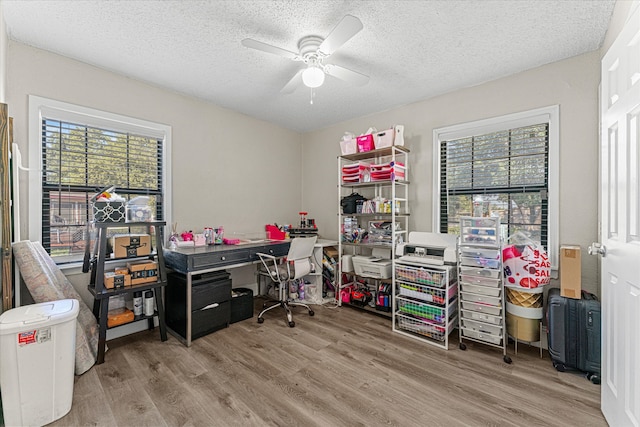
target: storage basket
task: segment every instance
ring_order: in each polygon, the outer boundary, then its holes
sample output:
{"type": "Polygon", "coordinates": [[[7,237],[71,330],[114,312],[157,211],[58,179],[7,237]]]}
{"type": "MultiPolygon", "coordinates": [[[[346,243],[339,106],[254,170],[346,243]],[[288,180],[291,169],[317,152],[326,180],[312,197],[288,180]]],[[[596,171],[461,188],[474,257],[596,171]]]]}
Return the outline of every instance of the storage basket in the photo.
{"type": "Polygon", "coordinates": [[[445,308],[441,308],[436,306],[414,300],[401,297],[397,297],[397,305],[399,312],[412,315],[422,320],[429,321],[439,324],[444,324],[450,315],[456,311],[456,305],[451,305],[448,313],[445,308]]]}
{"type": "Polygon", "coordinates": [[[428,323],[407,315],[397,314],[396,319],[398,328],[431,338],[440,341],[444,341],[447,333],[447,331],[445,327],[428,323]]]}
{"type": "Polygon", "coordinates": [[[427,268],[401,265],[397,265],[395,271],[396,279],[413,283],[423,284],[424,285],[441,288],[446,286],[446,276],[445,272],[432,270],[427,268]]]}
{"type": "Polygon", "coordinates": [[[452,286],[448,290],[444,289],[436,289],[418,284],[400,283],[399,284],[399,294],[405,296],[437,304],[442,306],[446,304],[448,297],[449,301],[453,296],[457,294],[457,285],[452,286]]]}
{"type": "Polygon", "coordinates": [[[535,288],[530,289],[538,292],[532,292],[527,288],[516,289],[509,287],[505,287],[506,291],[507,301],[512,304],[523,307],[532,308],[537,308],[542,307],[543,303],[543,293],[539,291],[543,290],[543,287],[535,288]]]}

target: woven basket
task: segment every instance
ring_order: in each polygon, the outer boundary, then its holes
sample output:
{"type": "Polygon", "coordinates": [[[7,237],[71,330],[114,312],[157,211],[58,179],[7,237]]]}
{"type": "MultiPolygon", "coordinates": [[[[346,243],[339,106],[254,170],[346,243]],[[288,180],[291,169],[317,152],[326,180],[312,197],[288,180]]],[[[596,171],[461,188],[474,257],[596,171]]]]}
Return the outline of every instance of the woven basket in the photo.
{"type": "Polygon", "coordinates": [[[508,287],[505,287],[506,291],[507,301],[515,305],[523,307],[534,308],[538,308],[542,307],[543,301],[543,294],[536,289],[535,293],[527,291],[526,288],[520,289],[516,289],[508,287]]]}

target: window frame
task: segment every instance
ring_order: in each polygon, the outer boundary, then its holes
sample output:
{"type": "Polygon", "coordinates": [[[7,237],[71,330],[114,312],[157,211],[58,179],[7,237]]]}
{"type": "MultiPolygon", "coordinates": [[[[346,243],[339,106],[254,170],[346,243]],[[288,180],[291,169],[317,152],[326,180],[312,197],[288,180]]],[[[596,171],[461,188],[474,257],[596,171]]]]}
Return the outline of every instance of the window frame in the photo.
{"type": "MultiPolygon", "coordinates": [[[[42,177],[43,167],[42,144],[42,120],[46,117],[54,117],[59,120],[80,123],[101,128],[144,135],[162,141],[162,158],[163,217],[166,224],[171,224],[172,204],[171,185],[171,142],[172,130],[171,126],[64,102],[33,95],[29,95],[29,157],[28,234],[30,241],[42,241],[42,177]]],[[[60,264],[61,268],[72,268],[81,266],[81,261],[72,263],[60,264]]],[[[163,234],[166,235],[166,226],[163,234]]]]}
{"type": "Polygon", "coordinates": [[[443,141],[479,135],[541,123],[548,123],[548,136],[549,140],[548,159],[548,251],[553,271],[558,268],[559,243],[559,104],[536,109],[485,119],[437,128],[433,129],[433,202],[432,229],[437,232],[440,230],[440,177],[441,169],[440,148],[443,141]]]}

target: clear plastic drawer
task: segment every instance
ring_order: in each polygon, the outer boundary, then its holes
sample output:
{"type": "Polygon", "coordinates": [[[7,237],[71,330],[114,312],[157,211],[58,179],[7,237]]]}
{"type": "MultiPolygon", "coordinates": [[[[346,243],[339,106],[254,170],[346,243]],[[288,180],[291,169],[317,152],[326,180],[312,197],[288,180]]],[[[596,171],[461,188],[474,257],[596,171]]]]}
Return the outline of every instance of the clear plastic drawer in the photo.
{"type": "Polygon", "coordinates": [[[500,259],[501,255],[499,249],[485,249],[474,247],[466,247],[462,246],[460,249],[460,253],[462,257],[480,257],[488,259],[500,259]]]}
{"type": "Polygon", "coordinates": [[[464,283],[460,283],[460,289],[464,292],[468,292],[481,295],[485,295],[495,297],[499,297],[501,293],[501,287],[491,287],[479,285],[475,285],[464,283]]]}
{"type": "Polygon", "coordinates": [[[493,306],[482,304],[471,302],[469,301],[461,300],[461,305],[464,310],[469,310],[477,312],[489,314],[495,316],[500,316],[502,311],[502,306],[493,306]]]}
{"type": "Polygon", "coordinates": [[[461,257],[460,261],[461,265],[465,266],[480,267],[482,268],[497,269],[500,267],[500,259],[492,259],[480,257],[461,257]]]}
{"type": "Polygon", "coordinates": [[[470,267],[460,266],[460,273],[465,275],[469,275],[489,278],[498,279],[502,273],[502,269],[494,269],[482,268],[470,267]]]}
{"type": "Polygon", "coordinates": [[[465,274],[460,274],[460,282],[484,286],[499,287],[501,283],[500,279],[496,279],[484,277],[476,276],[465,274]]]}
{"type": "Polygon", "coordinates": [[[498,325],[490,324],[478,321],[465,318],[461,318],[461,323],[463,328],[470,329],[477,332],[500,336],[502,335],[502,326],[498,325]]]}
{"type": "Polygon", "coordinates": [[[499,241],[499,229],[500,225],[499,218],[489,217],[485,218],[467,217],[460,217],[461,233],[461,242],[469,244],[497,245],[499,241]]]}
{"type": "Polygon", "coordinates": [[[501,298],[497,297],[493,297],[485,295],[476,294],[465,292],[460,292],[460,296],[463,301],[467,301],[492,306],[501,306],[502,302],[501,298]]]}
{"type": "Polygon", "coordinates": [[[474,320],[481,321],[486,323],[490,323],[496,325],[502,325],[502,317],[478,312],[475,311],[461,310],[461,317],[474,320]]]}
{"type": "Polygon", "coordinates": [[[462,334],[464,336],[472,338],[493,344],[500,345],[502,341],[502,337],[486,333],[480,332],[466,328],[461,328],[462,334]]]}

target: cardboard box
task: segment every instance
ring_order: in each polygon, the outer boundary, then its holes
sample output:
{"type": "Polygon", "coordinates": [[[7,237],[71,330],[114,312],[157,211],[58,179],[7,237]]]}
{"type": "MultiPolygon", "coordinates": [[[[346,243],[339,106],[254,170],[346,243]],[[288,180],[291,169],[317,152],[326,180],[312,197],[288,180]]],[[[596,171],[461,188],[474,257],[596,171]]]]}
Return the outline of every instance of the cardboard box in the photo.
{"type": "Polygon", "coordinates": [[[110,272],[105,272],[104,277],[104,287],[108,289],[118,289],[123,288],[127,286],[131,286],[131,276],[128,274],[118,274],[118,272],[112,271],[110,272]]]}
{"type": "Polygon", "coordinates": [[[560,250],[560,261],[559,265],[560,271],[560,280],[561,296],[576,299],[581,299],[581,248],[577,245],[561,245],[560,250]]]}
{"type": "Polygon", "coordinates": [[[112,249],[114,253],[114,258],[128,258],[149,255],[151,252],[151,236],[147,234],[127,234],[125,235],[114,235],[110,240],[112,249]]]}
{"type": "Polygon", "coordinates": [[[146,283],[152,283],[158,281],[158,267],[157,262],[153,261],[143,261],[141,262],[133,263],[131,262],[126,264],[130,272],[131,281],[132,285],[136,285],[146,283]]]}

